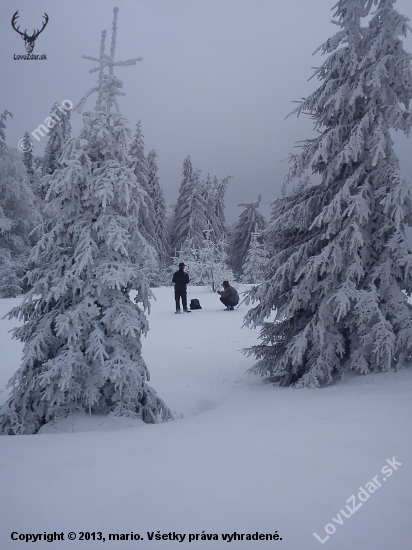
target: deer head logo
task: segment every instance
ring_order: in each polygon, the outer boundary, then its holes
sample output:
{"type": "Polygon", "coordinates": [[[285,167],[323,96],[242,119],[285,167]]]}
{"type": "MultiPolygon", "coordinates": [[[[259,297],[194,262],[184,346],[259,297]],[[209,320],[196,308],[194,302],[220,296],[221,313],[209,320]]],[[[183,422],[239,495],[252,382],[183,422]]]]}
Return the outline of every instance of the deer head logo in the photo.
{"type": "Polygon", "coordinates": [[[21,35],[25,43],[25,49],[28,54],[32,52],[34,48],[35,42],[40,33],[43,31],[47,24],[49,19],[48,15],[45,12],[44,16],[44,20],[42,28],[33,32],[32,36],[27,35],[27,28],[24,33],[19,31],[20,26],[16,28],[16,22],[18,18],[18,11],[16,11],[13,16],[11,22],[13,29],[21,35]]]}

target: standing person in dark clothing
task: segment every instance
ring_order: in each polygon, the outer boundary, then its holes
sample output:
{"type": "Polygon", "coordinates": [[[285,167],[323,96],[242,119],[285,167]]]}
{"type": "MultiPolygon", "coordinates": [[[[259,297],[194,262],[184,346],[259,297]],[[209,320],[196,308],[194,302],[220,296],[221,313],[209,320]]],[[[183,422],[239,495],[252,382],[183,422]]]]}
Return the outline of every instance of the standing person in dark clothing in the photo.
{"type": "Polygon", "coordinates": [[[180,299],[182,300],[183,312],[191,312],[187,308],[187,285],[189,282],[189,275],[184,272],[185,265],[182,261],[179,265],[179,270],[174,273],[172,280],[174,284],[175,295],[176,309],[176,313],[180,313],[180,299]]]}
{"type": "Polygon", "coordinates": [[[220,296],[220,300],[226,307],[225,311],[233,311],[235,306],[239,303],[239,297],[238,293],[235,288],[230,285],[228,281],[223,281],[223,286],[224,290],[222,291],[218,290],[217,292],[220,296]]]}

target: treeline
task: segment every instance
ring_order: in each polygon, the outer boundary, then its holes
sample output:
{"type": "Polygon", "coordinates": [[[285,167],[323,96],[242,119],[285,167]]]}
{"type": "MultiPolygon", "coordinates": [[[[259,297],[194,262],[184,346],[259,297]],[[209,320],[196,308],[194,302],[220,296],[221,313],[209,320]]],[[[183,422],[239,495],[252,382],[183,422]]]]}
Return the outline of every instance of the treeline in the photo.
{"type": "MultiPolygon", "coordinates": [[[[184,260],[188,267],[192,283],[209,285],[213,288],[223,279],[238,279],[251,283],[259,282],[263,276],[263,269],[267,262],[267,249],[262,237],[267,222],[259,211],[260,196],[256,202],[239,204],[243,209],[236,224],[228,226],[225,216],[225,195],[231,176],[220,179],[209,174],[203,180],[199,169],[193,168],[190,155],[183,161],[183,176],[176,204],[170,207],[166,205],[164,192],[159,180],[156,151],[152,149],[146,154],[140,120],[128,148],[128,164],[137,178],[142,198],[136,222],[140,232],[152,250],[151,260],[145,263],[143,268],[152,286],[168,285],[177,261],[184,260]]],[[[26,291],[29,285],[24,275],[29,267],[28,258],[30,249],[40,238],[45,220],[52,220],[55,215],[50,205],[49,194],[50,183],[56,171],[64,167],[65,148],[69,146],[71,135],[70,110],[65,110],[53,119],[43,156],[35,156],[33,152],[33,142],[27,131],[24,137],[21,153],[7,146],[5,140],[5,123],[8,111],[1,115],[0,168],[0,187],[2,191],[0,201],[0,297],[13,297],[26,291]]],[[[56,103],[51,110],[56,111],[56,103]]]]}

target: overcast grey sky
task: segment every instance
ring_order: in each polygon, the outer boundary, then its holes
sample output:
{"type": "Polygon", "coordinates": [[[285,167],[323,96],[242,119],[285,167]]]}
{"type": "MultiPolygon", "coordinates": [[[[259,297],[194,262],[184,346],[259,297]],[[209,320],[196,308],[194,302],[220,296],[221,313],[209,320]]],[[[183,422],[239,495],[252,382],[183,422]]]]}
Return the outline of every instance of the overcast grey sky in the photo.
{"type": "MultiPolygon", "coordinates": [[[[68,99],[75,104],[96,83],[96,75],[88,72],[95,64],[80,58],[82,54],[98,57],[101,29],[108,29],[109,38],[114,6],[119,6],[117,61],[142,56],[143,61],[134,66],[117,68],[116,75],[124,81],[125,97],[120,98],[120,109],[134,131],[134,125],[140,118],[147,152],[154,147],[158,155],[159,177],[169,205],[176,201],[181,180],[183,159],[190,154],[194,166],[219,178],[232,175],[226,198],[226,212],[229,223],[235,221],[242,210],[237,203],[254,201],[260,192],[263,202],[277,197],[288,164],[279,162],[291,153],[295,142],[312,136],[312,123],[307,117],[284,119],[294,106],[292,102],[308,95],[319,83],[314,80],[307,82],[312,73],[311,67],[320,63],[321,56],[312,56],[312,52],[337,29],[330,22],[335,0],[144,0],[1,0],[0,64],[1,84],[0,110],[8,109],[14,116],[7,123],[6,138],[9,146],[16,146],[26,130],[32,132],[48,115],[53,104],[68,99]],[[25,54],[23,39],[11,28],[10,21],[15,10],[19,10],[19,26],[30,34],[41,25],[44,12],[49,16],[49,24],[36,42],[33,54],[47,54],[47,61],[13,60],[13,54],[25,54]]],[[[411,139],[396,137],[396,149],[405,175],[412,177],[411,139]]],[[[395,5],[402,14],[412,17],[412,1],[398,0],[395,5]]],[[[73,114],[73,136],[81,129],[81,115],[73,114]]],[[[35,143],[34,154],[42,154],[47,137],[35,143]]],[[[95,95],[86,103],[86,111],[94,107],[95,95]]],[[[412,52],[412,40],[410,36],[404,46],[412,52]]],[[[262,210],[267,216],[269,209],[267,205],[262,210]]]]}

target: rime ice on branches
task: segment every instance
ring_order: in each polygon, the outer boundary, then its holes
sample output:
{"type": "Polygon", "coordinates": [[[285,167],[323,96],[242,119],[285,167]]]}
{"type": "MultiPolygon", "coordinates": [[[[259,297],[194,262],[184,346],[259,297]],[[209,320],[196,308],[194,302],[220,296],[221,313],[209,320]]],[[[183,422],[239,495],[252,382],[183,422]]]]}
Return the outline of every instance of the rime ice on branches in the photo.
{"type": "Polygon", "coordinates": [[[27,258],[32,245],[31,234],[33,230],[40,222],[41,218],[37,208],[35,198],[30,186],[29,177],[24,162],[30,160],[30,150],[26,157],[16,150],[7,146],[5,142],[5,121],[7,116],[12,114],[6,110],[0,117],[0,298],[14,297],[24,292],[24,275],[26,268],[27,258]]]}
{"type": "Polygon", "coordinates": [[[241,203],[237,206],[241,206],[245,207],[244,211],[242,212],[236,225],[233,237],[232,256],[232,263],[238,275],[242,273],[244,264],[245,264],[253,233],[256,231],[262,231],[266,226],[265,219],[258,209],[261,201],[261,197],[259,194],[257,201],[250,203],[241,203]]]}
{"type": "Polygon", "coordinates": [[[172,414],[148,383],[149,373],[142,356],[141,338],[147,333],[148,325],[144,310],[149,308],[150,292],[147,279],[142,267],[152,260],[152,249],[138,229],[138,218],[144,195],[130,166],[130,159],[127,154],[130,131],[120,113],[116,99],[123,84],[113,73],[113,67],[135,64],[138,59],[121,62],[114,62],[117,30],[117,7],[114,14],[110,55],[105,53],[105,33],[103,31],[99,58],[85,57],[98,63],[99,84],[84,96],[78,107],[79,111],[91,93],[98,92],[95,110],[83,114],[84,126],[78,138],[69,140],[60,159],[61,166],[51,175],[46,200],[56,217],[45,223],[44,234],[31,253],[31,260],[37,266],[27,275],[32,288],[21,304],[8,315],[22,320],[24,325],[14,330],[14,337],[24,342],[23,363],[10,382],[12,393],[1,412],[0,427],[3,434],[35,434],[43,424],[76,410],[89,412],[137,417],[148,423],[170,419],[172,414]],[[135,295],[135,304],[131,299],[132,291],[135,295]]]}
{"type": "Polygon", "coordinates": [[[412,294],[412,251],[405,236],[405,227],[412,224],[412,184],[401,174],[390,131],[399,129],[409,137],[412,125],[410,102],[412,95],[411,55],[404,50],[401,38],[410,30],[407,19],[393,8],[394,0],[339,0],[335,7],[335,22],[341,29],[319,48],[328,58],[314,74],[322,82],[318,89],[302,102],[294,113],[309,113],[319,134],[303,143],[301,153],[291,157],[291,165],[285,184],[308,173],[320,175],[321,181],[318,185],[306,180],[273,204],[271,223],[265,234],[265,240],[271,248],[270,278],[251,293],[250,298],[258,303],[246,316],[246,324],[261,327],[261,343],[248,351],[258,359],[252,370],[275,384],[314,387],[330,382],[350,371],[365,373],[387,370],[408,364],[412,350],[412,310],[407,298],[412,294]],[[367,26],[361,26],[362,19],[368,15],[373,3],[376,7],[367,26]],[[266,321],[275,312],[275,321],[266,321]]]}
{"type": "Polygon", "coordinates": [[[184,160],[183,167],[183,180],[179,189],[179,195],[175,210],[175,216],[174,225],[172,233],[172,250],[177,251],[188,246],[198,249],[202,246],[204,238],[204,231],[208,229],[206,214],[206,203],[200,178],[200,170],[193,170],[190,155],[184,160]]]}

